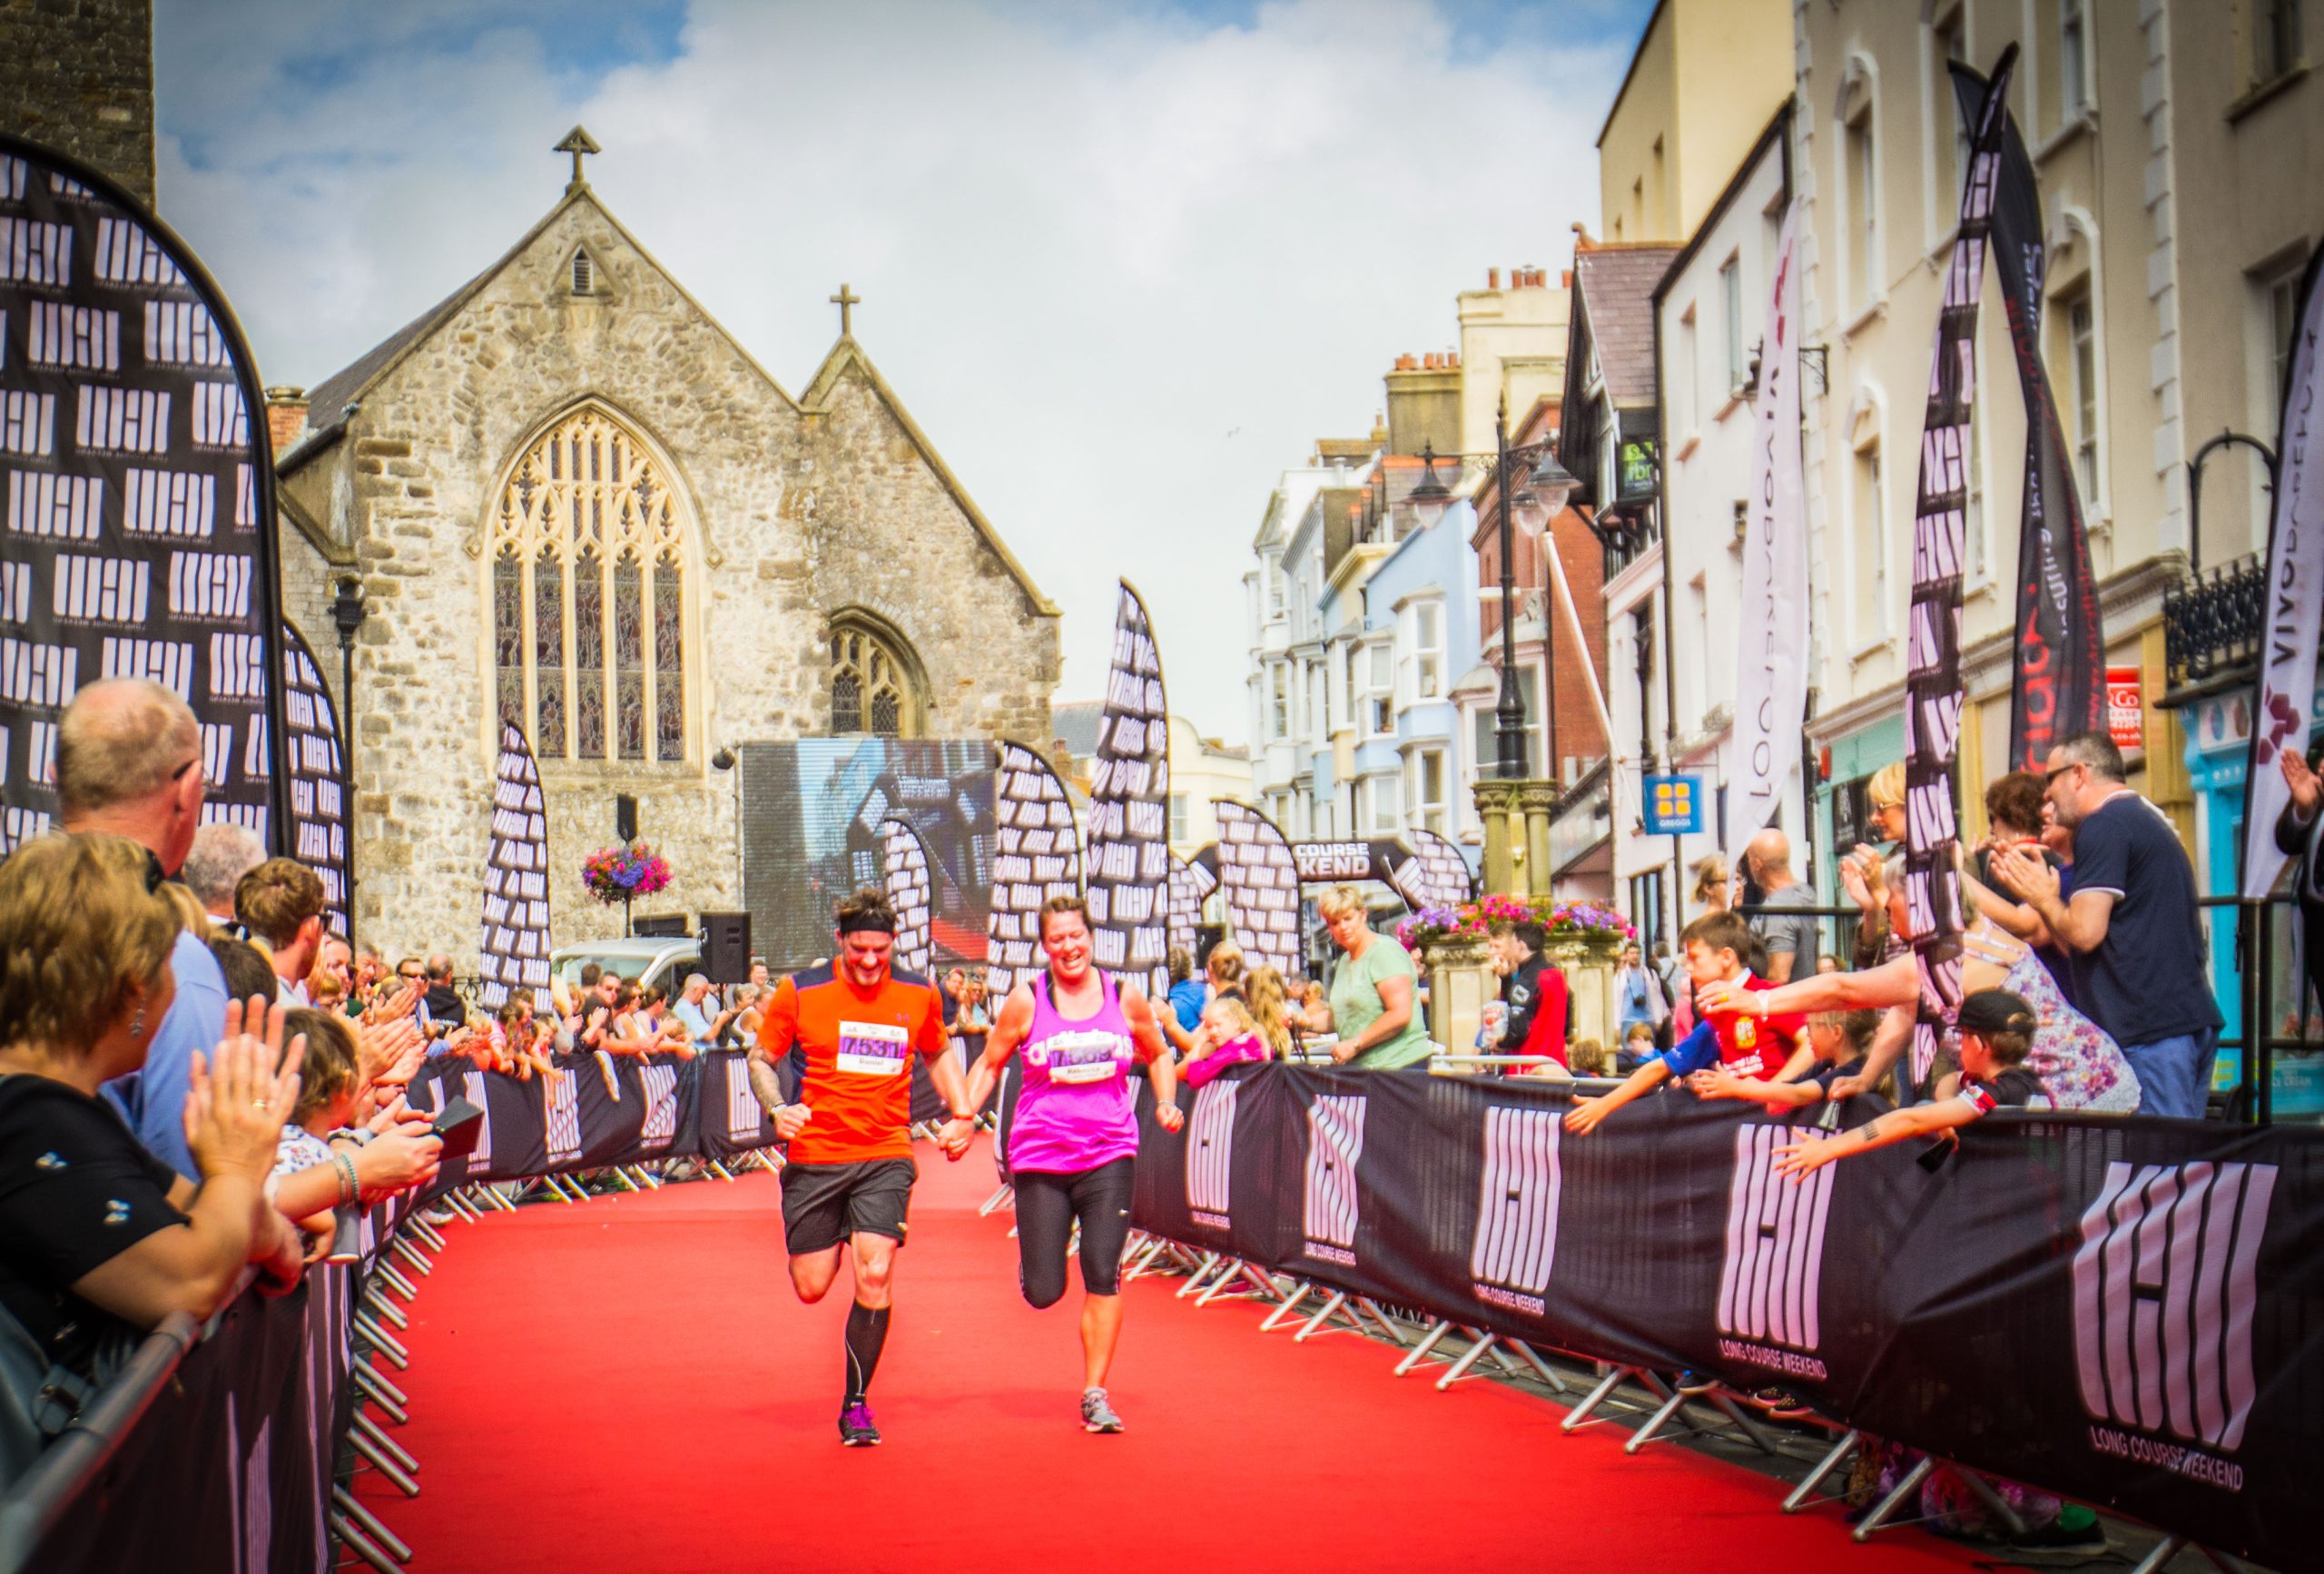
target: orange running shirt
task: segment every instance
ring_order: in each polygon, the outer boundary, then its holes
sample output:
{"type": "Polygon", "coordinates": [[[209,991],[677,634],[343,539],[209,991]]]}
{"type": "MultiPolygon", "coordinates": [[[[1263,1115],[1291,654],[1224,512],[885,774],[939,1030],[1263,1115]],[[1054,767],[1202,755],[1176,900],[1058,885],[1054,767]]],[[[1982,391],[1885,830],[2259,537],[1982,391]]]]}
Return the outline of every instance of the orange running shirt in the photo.
{"type": "Polygon", "coordinates": [[[932,1058],[949,1048],[938,991],[909,973],[893,973],[876,989],[862,989],[830,964],[782,979],[763,1018],[759,1040],[769,1059],[779,1064],[787,1054],[798,1078],[793,1101],[809,1106],[812,1117],[788,1146],[791,1162],[834,1164],[910,1156],[911,1052],[932,1058]]]}

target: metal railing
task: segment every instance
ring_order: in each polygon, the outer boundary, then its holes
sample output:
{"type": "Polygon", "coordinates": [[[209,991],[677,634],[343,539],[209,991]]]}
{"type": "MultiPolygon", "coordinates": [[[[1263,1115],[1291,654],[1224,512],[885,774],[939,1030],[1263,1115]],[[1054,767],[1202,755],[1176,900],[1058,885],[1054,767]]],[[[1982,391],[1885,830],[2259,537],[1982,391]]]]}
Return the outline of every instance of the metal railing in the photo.
{"type": "Polygon", "coordinates": [[[2257,556],[2247,556],[2202,575],[2193,575],[2164,593],[2163,608],[2167,677],[2165,703],[2191,697],[2221,684],[2247,680],[2256,660],[2265,620],[2265,573],[2257,556]]]}

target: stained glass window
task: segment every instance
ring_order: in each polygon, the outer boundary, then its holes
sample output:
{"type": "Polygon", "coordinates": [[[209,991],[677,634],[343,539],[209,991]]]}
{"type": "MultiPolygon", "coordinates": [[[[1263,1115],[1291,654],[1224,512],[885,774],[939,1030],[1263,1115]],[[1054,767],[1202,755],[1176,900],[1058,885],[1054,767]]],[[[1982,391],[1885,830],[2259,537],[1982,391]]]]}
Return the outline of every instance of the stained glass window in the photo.
{"type": "Polygon", "coordinates": [[[852,613],[832,636],[832,730],[834,734],[863,733],[896,738],[918,735],[918,703],[907,667],[888,642],[892,636],[867,625],[870,621],[852,613]]]}
{"type": "Polygon", "coordinates": [[[615,565],[613,575],[616,696],[620,758],[645,759],[645,640],[642,571],[635,557],[625,556],[615,565]]]}
{"type": "Polygon", "coordinates": [[[546,552],[535,562],[533,577],[534,654],[537,690],[537,722],[532,739],[537,757],[562,758],[566,753],[565,613],[562,562],[546,552]]]}
{"type": "Polygon", "coordinates": [[[497,700],[507,714],[529,725],[537,754],[545,759],[684,759],[686,750],[684,595],[684,523],[674,494],[644,443],[601,408],[589,405],[557,424],[528,450],[511,474],[496,514],[491,590],[497,700]],[[525,712],[529,671],[532,713],[525,712]]]}
{"type": "Polygon", "coordinates": [[[521,719],[524,713],[525,648],[523,627],[523,586],[521,568],[513,552],[503,552],[495,561],[493,574],[493,610],[497,702],[500,714],[521,719]]]}
{"type": "Polygon", "coordinates": [[[593,552],[584,551],[575,565],[575,753],[579,758],[600,759],[606,755],[606,721],[605,638],[604,625],[606,594],[605,575],[601,561],[593,552]]]}
{"type": "Polygon", "coordinates": [[[668,761],[684,757],[684,678],[682,654],[681,585],[675,560],[666,557],[655,561],[654,585],[654,648],[655,731],[655,754],[668,761]]]}

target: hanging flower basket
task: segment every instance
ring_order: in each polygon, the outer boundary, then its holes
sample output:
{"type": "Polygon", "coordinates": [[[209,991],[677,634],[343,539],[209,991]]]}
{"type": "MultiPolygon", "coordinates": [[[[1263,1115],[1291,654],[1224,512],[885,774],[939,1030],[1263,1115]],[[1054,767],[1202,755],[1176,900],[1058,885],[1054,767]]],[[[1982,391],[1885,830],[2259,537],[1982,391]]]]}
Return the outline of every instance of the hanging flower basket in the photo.
{"type": "Polygon", "coordinates": [[[626,847],[617,845],[599,851],[586,861],[582,871],[585,885],[591,896],[606,905],[617,905],[664,890],[672,881],[668,863],[646,843],[638,842],[626,847]]]}

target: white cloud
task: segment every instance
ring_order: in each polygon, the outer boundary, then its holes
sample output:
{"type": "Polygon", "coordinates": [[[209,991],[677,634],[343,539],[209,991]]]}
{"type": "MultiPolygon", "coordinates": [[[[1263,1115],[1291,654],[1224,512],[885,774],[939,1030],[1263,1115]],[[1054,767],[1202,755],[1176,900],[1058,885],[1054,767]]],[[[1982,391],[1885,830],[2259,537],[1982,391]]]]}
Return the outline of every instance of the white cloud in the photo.
{"type": "Polygon", "coordinates": [[[1237,24],[1088,5],[1035,12],[973,5],[695,4],[684,21],[629,10],[484,13],[448,3],[427,6],[162,8],[162,209],[208,261],[239,309],[270,381],[319,381],[503,251],[561,193],[566,162],[547,149],[577,119],[606,147],[589,172],[600,197],[788,388],[803,384],[837,328],[826,298],[844,278],[862,294],[858,336],[1066,618],[1064,699],[1098,694],[1118,575],[1141,586],[1157,623],[1175,706],[1231,739],[1245,733],[1243,575],[1249,538],[1276,471],[1303,461],[1313,438],[1368,430],[1392,357],[1452,343],[1452,295],[1493,264],[1562,262],[1571,220],[1597,218],[1594,134],[1622,70],[1633,29],[1585,5],[1581,42],[1536,10],[1496,39],[1423,0],[1318,0],[1262,6],[1237,24]]]}

